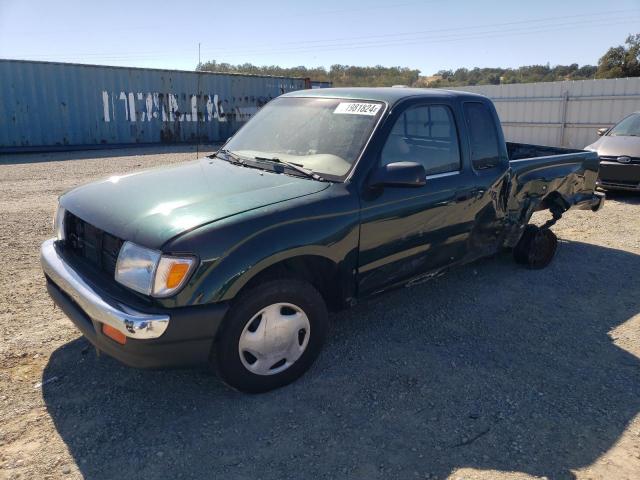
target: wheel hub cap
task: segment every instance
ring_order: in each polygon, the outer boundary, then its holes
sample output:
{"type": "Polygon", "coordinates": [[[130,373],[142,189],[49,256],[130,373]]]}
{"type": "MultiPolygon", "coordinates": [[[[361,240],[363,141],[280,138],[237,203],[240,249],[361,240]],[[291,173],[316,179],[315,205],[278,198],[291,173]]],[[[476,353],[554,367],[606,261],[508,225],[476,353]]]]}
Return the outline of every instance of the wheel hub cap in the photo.
{"type": "Polygon", "coordinates": [[[310,333],[310,323],[308,317],[300,307],[287,303],[276,303],[262,309],[247,322],[240,337],[239,344],[239,354],[243,366],[252,373],[260,375],[272,375],[282,372],[287,369],[301,357],[307,347],[310,333]]]}

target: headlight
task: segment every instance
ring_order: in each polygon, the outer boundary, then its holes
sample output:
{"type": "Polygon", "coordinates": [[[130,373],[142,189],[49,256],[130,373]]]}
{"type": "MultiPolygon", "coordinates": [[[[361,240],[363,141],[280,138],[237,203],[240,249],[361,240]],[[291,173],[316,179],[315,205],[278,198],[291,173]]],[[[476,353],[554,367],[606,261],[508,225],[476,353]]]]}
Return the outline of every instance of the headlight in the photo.
{"type": "Polygon", "coordinates": [[[126,241],[123,245],[119,253],[116,264],[115,279],[120,283],[132,289],[150,296],[152,292],[153,280],[157,265],[161,256],[161,252],[141,247],[131,242],[126,241]]]}
{"type": "Polygon", "coordinates": [[[188,278],[195,264],[195,259],[191,257],[177,257],[164,255],[159,251],[142,247],[128,241],[123,244],[117,259],[115,277],[116,281],[138,292],[156,297],[165,297],[174,293],[182,287],[188,278]]]}
{"type": "Polygon", "coordinates": [[[61,241],[65,239],[65,227],[64,222],[66,211],[62,206],[58,205],[54,218],[53,228],[57,239],[61,241]]]}

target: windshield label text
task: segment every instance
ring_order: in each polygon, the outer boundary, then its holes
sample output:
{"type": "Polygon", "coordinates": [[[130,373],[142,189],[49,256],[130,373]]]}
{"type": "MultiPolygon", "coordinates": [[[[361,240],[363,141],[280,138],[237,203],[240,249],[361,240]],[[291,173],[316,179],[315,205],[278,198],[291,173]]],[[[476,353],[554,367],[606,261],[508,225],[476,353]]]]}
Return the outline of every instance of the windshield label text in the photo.
{"type": "Polygon", "coordinates": [[[368,103],[363,103],[341,102],[336,108],[333,113],[336,114],[348,114],[367,115],[372,116],[376,115],[379,110],[381,106],[380,104],[368,103]]]}

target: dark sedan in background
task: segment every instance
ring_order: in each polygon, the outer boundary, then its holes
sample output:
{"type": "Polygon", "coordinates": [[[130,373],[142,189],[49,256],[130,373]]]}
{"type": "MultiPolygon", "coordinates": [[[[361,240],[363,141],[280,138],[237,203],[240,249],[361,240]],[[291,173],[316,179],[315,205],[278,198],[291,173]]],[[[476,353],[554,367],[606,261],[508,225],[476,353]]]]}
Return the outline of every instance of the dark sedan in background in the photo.
{"type": "Polygon", "coordinates": [[[604,128],[597,130],[601,138],[597,141],[584,149],[597,152],[600,159],[599,177],[597,185],[607,190],[612,189],[636,191],[640,191],[640,112],[636,112],[626,117],[613,127],[609,129],[604,128]]]}

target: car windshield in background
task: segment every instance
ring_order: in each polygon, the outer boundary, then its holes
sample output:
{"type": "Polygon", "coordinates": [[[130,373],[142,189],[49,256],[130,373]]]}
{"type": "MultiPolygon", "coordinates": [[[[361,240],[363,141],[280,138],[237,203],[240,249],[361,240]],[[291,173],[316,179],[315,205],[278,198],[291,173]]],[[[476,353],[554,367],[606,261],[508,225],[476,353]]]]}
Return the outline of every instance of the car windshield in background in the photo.
{"type": "Polygon", "coordinates": [[[358,158],[384,108],[382,103],[345,99],[285,97],[273,100],[261,109],[225,146],[225,150],[246,159],[267,161],[273,159],[295,164],[323,176],[338,178],[344,177],[358,158]]]}
{"type": "Polygon", "coordinates": [[[609,133],[610,136],[640,136],[640,114],[636,113],[627,117],[621,121],[614,127],[613,127],[609,133]]]}

